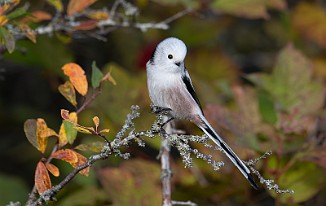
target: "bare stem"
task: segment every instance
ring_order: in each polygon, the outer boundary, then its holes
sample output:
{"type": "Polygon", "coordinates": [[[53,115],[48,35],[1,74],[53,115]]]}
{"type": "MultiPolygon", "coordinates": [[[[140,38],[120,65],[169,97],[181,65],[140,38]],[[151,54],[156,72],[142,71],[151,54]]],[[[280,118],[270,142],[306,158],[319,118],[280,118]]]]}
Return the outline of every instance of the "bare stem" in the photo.
{"type": "MultiPolygon", "coordinates": [[[[170,147],[166,132],[167,133],[171,133],[172,127],[171,123],[167,123],[165,128],[165,132],[162,128],[161,136],[162,140],[161,141],[160,155],[161,159],[161,171],[162,191],[162,205],[165,206],[172,206],[171,193],[171,179],[172,173],[170,163],[170,147]]],[[[166,121],[168,118],[165,117],[164,120],[166,121]]]]}

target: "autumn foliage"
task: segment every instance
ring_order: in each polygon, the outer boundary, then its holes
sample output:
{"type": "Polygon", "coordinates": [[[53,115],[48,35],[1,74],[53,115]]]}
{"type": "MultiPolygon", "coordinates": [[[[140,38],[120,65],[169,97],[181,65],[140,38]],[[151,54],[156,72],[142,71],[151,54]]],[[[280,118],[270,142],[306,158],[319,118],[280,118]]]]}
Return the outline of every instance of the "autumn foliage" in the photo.
{"type": "MultiPolygon", "coordinates": [[[[173,199],[191,201],[201,205],[326,205],[326,130],[325,96],[326,80],[326,14],[324,1],[254,0],[226,0],[194,1],[190,0],[164,1],[154,0],[148,1],[58,0],[32,1],[6,0],[0,2],[0,127],[2,134],[0,156],[5,163],[0,166],[0,204],[6,205],[10,201],[26,202],[28,194],[34,194],[36,200],[61,183],[70,174],[76,172],[74,180],[64,185],[61,192],[52,196],[59,200],[50,204],[66,205],[157,205],[161,203],[160,167],[156,158],[160,149],[160,140],[150,133],[155,116],[149,112],[150,103],[147,92],[145,66],[153,51],[156,43],[169,36],[179,37],[187,44],[188,52],[185,62],[207,118],[210,123],[243,160],[251,160],[263,155],[263,159],[253,166],[270,184],[260,184],[260,191],[254,191],[221,152],[204,144],[186,139],[181,140],[182,145],[189,148],[180,155],[180,145],[172,145],[171,156],[173,199]],[[114,139],[121,140],[122,133],[136,141],[120,143],[123,147],[111,152],[112,156],[89,167],[90,157],[113,149],[108,146],[114,139]],[[293,194],[280,194],[275,192],[276,185],[285,190],[294,190],[293,194]],[[221,161],[226,164],[218,171],[211,165],[221,161]],[[134,115],[129,114],[131,105],[140,105],[134,115]],[[150,138],[143,138],[140,134],[150,134],[150,138]],[[264,156],[267,151],[273,152],[270,156],[264,156]]],[[[180,121],[177,126],[182,135],[202,135],[191,123],[180,121]]]]}

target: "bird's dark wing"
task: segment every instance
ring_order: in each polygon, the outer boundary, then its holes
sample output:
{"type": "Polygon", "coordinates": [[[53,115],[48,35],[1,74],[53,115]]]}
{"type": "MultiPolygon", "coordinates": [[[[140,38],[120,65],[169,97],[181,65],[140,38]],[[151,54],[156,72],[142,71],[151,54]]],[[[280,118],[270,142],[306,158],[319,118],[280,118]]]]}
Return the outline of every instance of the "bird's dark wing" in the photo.
{"type": "Polygon", "coordinates": [[[202,112],[203,114],[203,111],[199,100],[194,89],[188,72],[185,66],[184,69],[182,76],[182,79],[188,91],[191,95],[194,100],[195,100],[202,112]]]}

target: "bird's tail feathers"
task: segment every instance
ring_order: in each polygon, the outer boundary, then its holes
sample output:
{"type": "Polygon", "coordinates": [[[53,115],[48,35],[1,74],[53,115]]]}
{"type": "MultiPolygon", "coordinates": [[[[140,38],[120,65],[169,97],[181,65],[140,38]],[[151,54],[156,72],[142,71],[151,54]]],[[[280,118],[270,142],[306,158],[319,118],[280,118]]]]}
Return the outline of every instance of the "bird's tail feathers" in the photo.
{"type": "Polygon", "coordinates": [[[240,171],[249,182],[255,189],[258,189],[258,187],[253,178],[250,171],[246,165],[243,162],[233,151],[224,141],[215,131],[208,122],[204,116],[201,116],[202,120],[203,120],[204,126],[199,126],[201,130],[207,134],[210,138],[215,143],[222,148],[227,156],[240,171]]]}

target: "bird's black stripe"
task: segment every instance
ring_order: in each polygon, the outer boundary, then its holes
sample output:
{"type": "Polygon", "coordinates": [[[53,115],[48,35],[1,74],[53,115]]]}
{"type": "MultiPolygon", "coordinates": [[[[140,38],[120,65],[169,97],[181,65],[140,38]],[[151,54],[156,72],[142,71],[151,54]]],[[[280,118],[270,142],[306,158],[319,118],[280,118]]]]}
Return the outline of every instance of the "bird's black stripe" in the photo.
{"type": "Polygon", "coordinates": [[[156,46],[155,49],[154,49],[150,59],[149,61],[152,65],[154,62],[154,58],[157,48],[156,46]]]}
{"type": "Polygon", "coordinates": [[[190,81],[190,79],[184,74],[182,77],[182,79],[184,83],[185,84],[188,91],[191,95],[192,97],[196,102],[200,108],[203,114],[203,111],[199,100],[190,81]]]}

